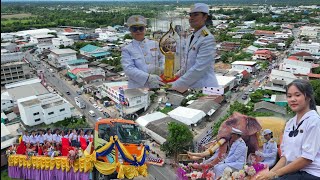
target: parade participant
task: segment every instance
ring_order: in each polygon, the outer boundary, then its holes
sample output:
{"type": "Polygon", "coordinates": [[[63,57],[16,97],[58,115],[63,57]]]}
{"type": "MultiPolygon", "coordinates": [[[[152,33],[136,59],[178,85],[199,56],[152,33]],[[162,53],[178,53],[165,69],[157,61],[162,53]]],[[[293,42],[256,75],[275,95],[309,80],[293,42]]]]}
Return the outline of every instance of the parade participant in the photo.
{"type": "Polygon", "coordinates": [[[245,162],[247,154],[247,148],[246,144],[242,138],[241,137],[242,133],[243,132],[238,129],[234,128],[232,128],[231,140],[232,144],[230,148],[229,152],[226,158],[216,165],[214,166],[213,170],[217,178],[222,176],[225,168],[228,167],[229,167],[234,170],[241,170],[245,164],[245,162]]]}
{"type": "Polygon", "coordinates": [[[51,129],[49,128],[47,128],[47,132],[44,136],[45,138],[45,142],[47,142],[52,143],[53,141],[53,135],[51,133],[51,129]]]}
{"type": "Polygon", "coordinates": [[[197,3],[191,7],[189,14],[189,24],[194,30],[193,34],[189,36],[186,42],[187,43],[184,58],[185,58],[184,63],[181,67],[177,74],[180,78],[176,81],[172,83],[172,88],[175,89],[199,88],[208,87],[217,87],[218,83],[213,68],[215,60],[216,53],[215,48],[215,43],[214,36],[210,32],[206,26],[206,22],[208,19],[209,8],[207,4],[201,3],[197,3]]]}
{"type": "Polygon", "coordinates": [[[297,114],[287,122],[285,127],[281,146],[282,156],[275,166],[268,172],[259,174],[256,180],[267,180],[275,178],[279,180],[313,180],[320,179],[320,145],[319,141],[320,137],[320,117],[316,110],[316,108],[313,90],[311,85],[307,80],[298,79],[288,84],[286,91],[288,104],[292,111],[297,114]]]}
{"type": "Polygon", "coordinates": [[[45,140],[45,136],[43,134],[43,130],[41,129],[40,128],[39,133],[37,136],[37,142],[39,145],[43,145],[45,140]]]}
{"type": "Polygon", "coordinates": [[[32,129],[31,134],[29,137],[29,143],[33,146],[35,146],[37,143],[37,138],[35,130],[33,130],[32,129]]]}
{"type": "Polygon", "coordinates": [[[265,129],[262,134],[266,140],[266,141],[263,145],[263,151],[257,151],[254,153],[258,156],[262,157],[263,159],[261,162],[264,164],[268,165],[270,168],[274,166],[276,162],[277,158],[277,151],[278,151],[277,147],[277,143],[273,140],[273,134],[271,130],[269,129],[265,129]]]}
{"type": "Polygon", "coordinates": [[[22,136],[22,140],[25,145],[28,143],[30,143],[30,138],[27,130],[24,130],[24,135],[22,136]]]}
{"type": "Polygon", "coordinates": [[[78,130],[74,129],[73,130],[69,137],[71,144],[71,146],[78,147],[78,136],[77,131],[78,130]]]}
{"type": "Polygon", "coordinates": [[[125,74],[129,77],[128,84],[128,88],[145,88],[143,87],[152,88],[158,88],[165,83],[161,82],[160,76],[163,70],[164,66],[164,56],[160,52],[158,42],[145,38],[146,28],[147,23],[146,19],[142,16],[138,15],[133,15],[127,19],[127,24],[129,27],[133,41],[126,46],[122,50],[122,57],[121,61],[125,74]]]}

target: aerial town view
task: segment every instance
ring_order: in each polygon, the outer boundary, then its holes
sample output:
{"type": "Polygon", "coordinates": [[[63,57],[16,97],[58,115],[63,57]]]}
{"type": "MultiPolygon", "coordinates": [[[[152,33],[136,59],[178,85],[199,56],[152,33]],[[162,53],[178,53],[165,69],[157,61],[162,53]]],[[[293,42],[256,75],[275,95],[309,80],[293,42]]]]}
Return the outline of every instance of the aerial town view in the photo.
{"type": "Polygon", "coordinates": [[[113,180],[117,179],[158,180],[320,180],[320,3],[316,0],[165,0],[96,0],[92,1],[76,0],[2,0],[1,5],[1,180],[17,179],[44,180],[113,180]]]}

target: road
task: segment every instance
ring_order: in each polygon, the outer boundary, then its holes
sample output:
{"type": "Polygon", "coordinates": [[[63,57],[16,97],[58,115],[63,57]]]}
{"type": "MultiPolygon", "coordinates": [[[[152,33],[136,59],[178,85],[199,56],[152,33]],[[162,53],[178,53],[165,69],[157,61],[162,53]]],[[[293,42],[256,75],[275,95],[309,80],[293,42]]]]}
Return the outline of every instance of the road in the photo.
{"type": "Polygon", "coordinates": [[[90,102],[85,98],[82,97],[83,95],[81,96],[85,103],[86,104],[86,108],[85,109],[81,109],[75,104],[74,97],[79,96],[76,92],[74,88],[70,87],[64,80],[60,79],[59,75],[55,72],[57,71],[52,72],[49,70],[51,67],[43,61],[39,64],[33,59],[37,58],[35,57],[31,54],[28,52],[26,52],[26,58],[36,70],[44,70],[44,74],[45,80],[48,85],[49,83],[51,87],[61,93],[65,99],[67,99],[74,107],[78,109],[78,111],[82,113],[82,115],[85,115],[88,120],[88,123],[92,125],[93,126],[96,121],[96,118],[100,117],[104,117],[104,116],[101,112],[94,108],[90,102]],[[93,110],[96,114],[96,115],[97,116],[93,117],[88,114],[89,110],[93,110]],[[67,92],[70,92],[70,95],[67,95],[67,92]]]}

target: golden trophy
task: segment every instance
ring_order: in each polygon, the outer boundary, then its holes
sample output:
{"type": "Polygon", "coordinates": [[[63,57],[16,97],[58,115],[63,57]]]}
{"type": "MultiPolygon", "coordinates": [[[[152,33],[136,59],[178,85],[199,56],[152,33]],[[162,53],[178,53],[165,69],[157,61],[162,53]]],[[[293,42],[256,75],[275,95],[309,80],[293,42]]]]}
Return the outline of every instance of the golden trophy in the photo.
{"type": "Polygon", "coordinates": [[[163,82],[166,83],[172,82],[178,79],[178,78],[175,74],[177,70],[177,50],[177,45],[179,41],[179,35],[175,31],[172,26],[172,22],[171,21],[170,26],[168,32],[164,34],[161,38],[159,42],[159,45],[161,53],[165,56],[164,73],[159,77],[161,77],[163,82]]]}

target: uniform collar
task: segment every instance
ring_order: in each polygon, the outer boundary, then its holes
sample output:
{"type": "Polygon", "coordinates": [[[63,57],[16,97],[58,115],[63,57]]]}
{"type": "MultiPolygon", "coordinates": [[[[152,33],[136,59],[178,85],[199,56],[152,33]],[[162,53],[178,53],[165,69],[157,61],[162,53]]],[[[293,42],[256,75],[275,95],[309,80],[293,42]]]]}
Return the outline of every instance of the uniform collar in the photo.
{"type": "Polygon", "coordinates": [[[133,45],[137,46],[144,45],[147,41],[146,37],[143,41],[138,41],[134,39],[133,38],[132,44],[133,42],[133,45]]]}
{"type": "Polygon", "coordinates": [[[197,31],[198,32],[193,33],[195,37],[199,37],[202,31],[202,30],[206,29],[206,26],[204,26],[197,31]]]}
{"type": "MultiPolygon", "coordinates": [[[[309,111],[303,115],[300,121],[298,122],[303,122],[301,121],[306,120],[311,116],[318,116],[319,117],[318,113],[314,110],[311,110],[309,111]]],[[[295,115],[293,119],[293,120],[294,125],[298,125],[296,124],[297,120],[297,115],[295,115]]]]}
{"type": "Polygon", "coordinates": [[[272,138],[268,141],[267,142],[267,143],[273,141],[273,138],[272,138]]]}

